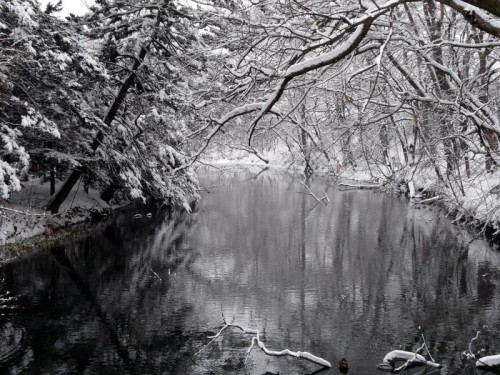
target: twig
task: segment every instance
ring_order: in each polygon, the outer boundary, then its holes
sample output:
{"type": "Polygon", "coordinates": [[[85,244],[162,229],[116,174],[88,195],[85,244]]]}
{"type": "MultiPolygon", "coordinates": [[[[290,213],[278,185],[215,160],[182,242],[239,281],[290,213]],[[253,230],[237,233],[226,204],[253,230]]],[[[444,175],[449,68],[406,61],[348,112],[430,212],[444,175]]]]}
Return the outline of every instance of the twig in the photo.
{"type": "Polygon", "coordinates": [[[328,202],[326,203],[330,203],[330,200],[326,193],[326,191],[324,191],[324,197],[321,199],[324,199],[328,202]]]}
{"type": "Polygon", "coordinates": [[[321,199],[316,196],[307,185],[302,181],[299,182],[309,191],[307,192],[297,192],[300,194],[310,195],[311,196],[319,203],[323,202],[326,206],[330,201],[327,195],[326,196],[326,192],[324,192],[324,197],[322,198],[321,199]]]}
{"type": "Polygon", "coordinates": [[[150,268],[152,273],[161,281],[162,281],[161,277],[151,268],[150,268]]]}
{"type": "Polygon", "coordinates": [[[474,359],[477,357],[473,354],[472,349],[472,345],[475,340],[477,340],[480,333],[480,331],[477,331],[476,335],[470,340],[468,351],[464,351],[462,354],[463,355],[468,359],[474,359]]]}
{"type": "Polygon", "coordinates": [[[421,336],[423,341],[423,343],[422,347],[424,347],[432,362],[436,362],[435,361],[430,352],[426,344],[426,342],[423,332],[421,332],[421,336]]]}
{"type": "Polygon", "coordinates": [[[216,189],[220,187],[225,185],[226,184],[222,183],[218,185],[216,185],[205,187],[201,187],[198,189],[196,189],[197,192],[201,192],[204,191],[210,194],[212,190],[212,189],[216,189]]]}

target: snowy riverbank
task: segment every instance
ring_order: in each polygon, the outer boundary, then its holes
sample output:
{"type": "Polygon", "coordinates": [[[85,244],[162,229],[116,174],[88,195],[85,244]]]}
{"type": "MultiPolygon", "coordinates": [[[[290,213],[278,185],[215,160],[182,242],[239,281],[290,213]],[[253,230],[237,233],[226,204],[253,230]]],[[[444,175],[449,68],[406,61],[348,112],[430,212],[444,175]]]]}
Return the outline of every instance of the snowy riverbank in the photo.
{"type": "Polygon", "coordinates": [[[91,188],[87,194],[80,185],[74,187],[67,201],[61,206],[60,213],[52,215],[44,211],[50,196],[49,191],[50,187],[48,182],[44,182],[40,179],[34,179],[24,184],[24,188],[13,194],[9,202],[1,202],[0,207],[0,245],[10,245],[16,243],[20,245],[24,242],[35,237],[50,237],[62,229],[90,221],[95,217],[107,216],[113,210],[108,204],[99,198],[99,192],[91,188]]]}
{"type": "MultiPolygon", "coordinates": [[[[87,194],[80,185],[74,187],[68,199],[60,209],[60,213],[52,215],[44,211],[49,199],[49,183],[38,179],[27,182],[22,190],[14,194],[9,202],[0,205],[0,245],[21,248],[35,244],[60,235],[61,230],[80,224],[91,222],[94,218],[101,218],[113,212],[113,208],[99,198],[99,192],[91,188],[87,194]]],[[[431,203],[440,205],[457,220],[465,219],[483,230],[488,223],[491,234],[497,229],[500,213],[496,209],[496,202],[491,201],[495,196],[495,190],[500,184],[500,176],[492,175],[489,179],[473,182],[463,188],[467,193],[458,199],[453,199],[452,194],[421,173],[415,175],[413,179],[417,196],[411,202],[418,203],[421,199],[436,197],[431,203]]],[[[380,185],[383,190],[409,195],[408,190],[404,183],[404,178],[389,180],[382,174],[359,168],[346,168],[340,171],[324,171],[324,175],[340,181],[353,181],[380,185]]],[[[258,170],[269,167],[280,170],[291,170],[298,175],[302,172],[300,167],[294,168],[275,155],[271,157],[271,164],[266,164],[255,156],[241,153],[238,157],[230,159],[219,158],[212,160],[204,160],[202,164],[221,169],[244,167],[254,167],[258,170]]],[[[0,252],[0,261],[9,256],[0,252]]]]}
{"type": "MultiPolygon", "coordinates": [[[[362,184],[368,183],[380,185],[382,190],[389,191],[408,196],[415,203],[423,202],[439,205],[453,221],[463,223],[496,238],[500,235],[500,172],[481,174],[472,173],[468,176],[464,173],[457,187],[439,180],[433,167],[421,168],[422,169],[402,168],[396,172],[376,166],[367,167],[363,161],[358,161],[355,166],[345,166],[333,168],[319,168],[315,171],[342,182],[353,181],[362,184]]],[[[300,160],[293,160],[287,152],[269,152],[264,154],[269,163],[265,163],[254,155],[239,151],[235,151],[228,157],[221,158],[217,153],[211,158],[207,158],[204,163],[220,168],[238,165],[254,166],[293,170],[296,174],[301,174],[304,168],[300,160]]],[[[480,170],[479,165],[475,165],[471,160],[471,169],[480,170]]]]}

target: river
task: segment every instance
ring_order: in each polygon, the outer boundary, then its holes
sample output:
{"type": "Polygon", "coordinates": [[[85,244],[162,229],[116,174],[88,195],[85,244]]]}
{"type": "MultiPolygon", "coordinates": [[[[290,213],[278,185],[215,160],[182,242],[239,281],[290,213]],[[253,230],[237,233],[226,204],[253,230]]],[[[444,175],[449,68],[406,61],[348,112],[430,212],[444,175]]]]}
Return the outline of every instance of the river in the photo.
{"type": "Polygon", "coordinates": [[[444,366],[440,371],[419,368],[415,374],[476,374],[476,370],[460,358],[477,331],[481,331],[472,349],[487,348],[489,354],[500,354],[500,253],[492,249],[482,240],[468,238],[437,209],[412,207],[405,198],[371,191],[341,191],[332,180],[318,178],[311,182],[311,190],[320,198],[326,194],[331,202],[318,204],[295,177],[282,173],[237,170],[206,174],[201,183],[210,190],[202,192],[202,201],[194,214],[143,209],[122,211],[93,234],[79,240],[35,251],[32,255],[0,266],[0,371],[15,374],[207,374],[338,374],[337,361],[344,357],[349,361],[349,374],[377,374],[376,365],[393,349],[416,350],[422,343],[420,327],[433,358],[444,366]],[[247,357],[251,337],[232,327],[211,343],[211,338],[222,326],[223,319],[259,330],[268,348],[308,351],[333,363],[333,368],[319,373],[319,365],[291,357],[268,357],[255,347],[247,357]]]}

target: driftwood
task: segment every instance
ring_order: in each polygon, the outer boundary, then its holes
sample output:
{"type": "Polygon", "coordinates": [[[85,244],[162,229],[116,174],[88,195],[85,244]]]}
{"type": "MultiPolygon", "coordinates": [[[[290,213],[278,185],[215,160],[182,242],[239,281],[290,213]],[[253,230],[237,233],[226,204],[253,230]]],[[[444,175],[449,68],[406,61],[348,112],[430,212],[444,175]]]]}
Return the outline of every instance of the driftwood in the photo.
{"type": "Polygon", "coordinates": [[[381,185],[367,184],[354,184],[340,183],[337,185],[340,187],[338,188],[343,187],[351,189],[377,189],[381,188],[381,185]]]}
{"type": "MultiPolygon", "coordinates": [[[[442,366],[434,361],[429,361],[424,357],[417,353],[399,350],[395,350],[386,354],[384,358],[382,363],[377,366],[380,370],[395,372],[399,372],[405,369],[410,365],[415,364],[423,364],[439,368],[442,366]],[[406,362],[400,366],[395,368],[397,362],[406,362]]],[[[424,347],[425,343],[420,349],[424,347]]]]}
{"type": "Polygon", "coordinates": [[[491,370],[500,370],[500,354],[495,355],[487,356],[481,358],[476,361],[475,365],[478,369],[491,370]]]}
{"type": "MultiPolygon", "coordinates": [[[[422,332],[420,334],[423,341],[422,345],[415,352],[411,352],[400,350],[395,350],[388,353],[385,356],[382,363],[377,366],[378,369],[386,371],[390,371],[396,373],[405,370],[409,366],[415,364],[423,364],[438,368],[442,367],[440,364],[436,363],[429,350],[427,346],[425,338],[422,332]],[[422,351],[424,348],[432,361],[429,361],[424,357],[418,353],[422,351]],[[402,362],[405,361],[405,363],[399,367],[395,368],[397,362],[402,362]]],[[[421,330],[420,326],[418,330],[421,330]]]]}
{"type": "Polygon", "coordinates": [[[258,346],[262,351],[268,355],[273,356],[283,356],[287,355],[292,356],[298,358],[303,358],[308,360],[319,365],[326,367],[331,367],[330,363],[324,359],[316,356],[308,352],[292,351],[288,349],[280,350],[282,351],[269,350],[264,343],[260,340],[260,334],[259,330],[244,327],[237,323],[228,323],[224,318],[223,322],[224,324],[223,326],[216,335],[208,337],[213,339],[204,347],[195,354],[196,355],[202,351],[216,339],[222,334],[222,332],[228,328],[233,327],[237,328],[245,334],[250,334],[254,335],[252,338],[250,346],[247,350],[247,358],[254,346],[258,346]]]}

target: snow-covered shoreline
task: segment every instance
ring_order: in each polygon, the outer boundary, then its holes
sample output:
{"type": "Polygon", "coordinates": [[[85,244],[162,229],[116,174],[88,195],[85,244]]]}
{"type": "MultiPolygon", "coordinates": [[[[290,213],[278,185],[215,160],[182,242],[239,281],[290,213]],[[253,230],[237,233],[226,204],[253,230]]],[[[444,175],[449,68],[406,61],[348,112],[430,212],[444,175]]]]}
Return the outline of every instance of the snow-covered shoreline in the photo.
{"type": "MultiPolygon", "coordinates": [[[[86,193],[81,186],[77,186],[72,190],[70,197],[61,208],[60,212],[56,214],[50,214],[44,210],[50,197],[49,188],[49,183],[38,178],[24,183],[24,187],[18,192],[14,193],[9,201],[0,203],[0,245],[4,247],[14,247],[21,248],[25,246],[30,247],[49,238],[57,236],[62,230],[77,225],[90,222],[94,219],[108,216],[114,209],[100,199],[98,191],[91,189],[86,193]]],[[[0,250],[0,261],[4,253],[0,250]]]]}
{"type": "MultiPolygon", "coordinates": [[[[20,192],[13,194],[12,199],[7,203],[0,204],[0,244],[4,250],[0,252],[0,263],[12,259],[12,251],[5,251],[7,249],[17,249],[34,247],[44,243],[48,240],[64,236],[64,231],[70,228],[77,228],[84,224],[99,220],[112,215],[117,207],[112,207],[99,198],[99,192],[91,189],[88,193],[78,186],[73,189],[68,200],[61,208],[60,213],[53,215],[43,210],[49,199],[49,184],[40,180],[30,180],[20,192]]],[[[374,180],[367,171],[359,170],[347,170],[342,173],[336,174],[326,171],[318,175],[342,182],[369,183],[376,183],[380,185],[382,191],[404,195],[408,195],[400,181],[391,181],[379,179],[374,180]]],[[[282,163],[277,163],[266,164],[252,155],[247,157],[234,159],[203,160],[200,165],[209,165],[213,167],[222,169],[244,167],[242,168],[254,167],[262,169],[269,168],[276,170],[287,170],[287,166],[282,163]]],[[[455,217],[458,222],[461,214],[445,199],[436,199],[428,203],[437,205],[455,217]]],[[[425,195],[410,199],[413,204],[419,204],[423,198],[439,194],[431,189],[424,189],[425,195]]],[[[470,222],[474,222],[479,227],[485,224],[479,217],[462,217],[470,222]]],[[[417,189],[422,190],[421,183],[417,182],[417,189]]],[[[302,172],[298,169],[294,169],[297,174],[302,172]]],[[[494,232],[494,228],[490,228],[490,232],[494,232]]]]}
{"type": "MultiPolygon", "coordinates": [[[[360,162],[356,167],[344,168],[335,171],[327,170],[321,171],[317,174],[331,178],[341,182],[365,184],[367,183],[380,185],[382,191],[393,193],[400,195],[407,196],[412,204],[431,204],[441,208],[447,216],[457,224],[464,223],[467,230],[487,235],[496,241],[500,235],[500,210],[495,209],[498,204],[495,199],[495,195],[500,194],[500,174],[496,173],[485,176],[480,182],[476,179],[463,183],[463,193],[457,194],[443,186],[437,179],[430,177],[433,171],[415,171],[409,181],[406,173],[402,173],[398,176],[385,177],[383,173],[367,170],[360,162]]],[[[254,166],[262,168],[271,168],[279,170],[286,170],[290,168],[280,155],[272,153],[266,156],[271,161],[268,165],[253,155],[241,153],[235,159],[217,158],[213,160],[204,160],[203,164],[221,168],[225,166],[254,166]]],[[[303,173],[303,166],[297,165],[293,170],[299,175],[303,173]]]]}

